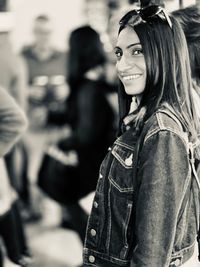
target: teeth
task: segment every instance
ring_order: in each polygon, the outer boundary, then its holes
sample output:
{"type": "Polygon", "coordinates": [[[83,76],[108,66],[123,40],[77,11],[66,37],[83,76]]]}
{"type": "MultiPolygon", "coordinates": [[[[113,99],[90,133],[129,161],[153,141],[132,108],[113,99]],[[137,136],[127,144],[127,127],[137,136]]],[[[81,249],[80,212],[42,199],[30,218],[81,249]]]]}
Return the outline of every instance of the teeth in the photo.
{"type": "Polygon", "coordinates": [[[133,74],[135,75],[125,76],[122,78],[125,80],[131,80],[136,79],[142,76],[140,75],[142,74],[133,74]]]}

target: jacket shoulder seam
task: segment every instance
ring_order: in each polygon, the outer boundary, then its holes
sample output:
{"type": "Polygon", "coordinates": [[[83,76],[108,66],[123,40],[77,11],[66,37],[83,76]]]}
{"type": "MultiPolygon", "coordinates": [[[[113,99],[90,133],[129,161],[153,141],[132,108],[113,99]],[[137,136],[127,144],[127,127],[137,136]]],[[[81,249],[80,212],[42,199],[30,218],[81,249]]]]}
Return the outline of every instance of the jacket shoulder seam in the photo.
{"type": "Polygon", "coordinates": [[[187,151],[188,151],[188,141],[187,134],[182,133],[180,130],[173,129],[172,127],[166,126],[165,126],[159,113],[156,113],[156,118],[158,125],[159,126],[153,129],[148,131],[145,137],[144,142],[144,143],[147,142],[148,139],[157,133],[163,131],[167,131],[176,134],[183,142],[185,146],[187,151]]]}

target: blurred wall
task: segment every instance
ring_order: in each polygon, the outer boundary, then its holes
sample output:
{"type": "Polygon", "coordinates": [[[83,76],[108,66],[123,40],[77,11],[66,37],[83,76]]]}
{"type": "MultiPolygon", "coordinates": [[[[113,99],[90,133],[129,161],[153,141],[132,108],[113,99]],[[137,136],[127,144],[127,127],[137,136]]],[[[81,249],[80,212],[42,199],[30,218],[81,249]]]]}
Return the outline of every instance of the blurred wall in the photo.
{"type": "MultiPolygon", "coordinates": [[[[14,47],[16,51],[20,50],[23,45],[31,43],[32,37],[32,24],[33,20],[37,15],[42,14],[47,14],[52,18],[53,22],[54,32],[54,36],[53,40],[56,46],[62,50],[66,49],[69,33],[75,28],[87,22],[88,22],[95,27],[97,23],[100,23],[104,17],[103,15],[102,6],[105,6],[105,0],[71,0],[73,1],[67,0],[9,0],[10,11],[13,11],[14,21],[15,22],[11,37],[12,38],[14,47]],[[98,2],[103,4],[101,6],[97,5],[98,2]],[[95,20],[92,24],[90,20],[91,19],[95,20]],[[87,12],[89,7],[91,12],[87,12]],[[95,13],[95,9],[97,9],[95,13]]],[[[179,8],[179,0],[166,0],[166,10],[171,11],[179,8]]],[[[185,7],[196,2],[196,0],[182,0],[185,7]]],[[[128,0],[120,0],[121,5],[125,5],[128,0]]],[[[106,24],[107,23],[107,19],[105,19],[106,24]]]]}
{"type": "Polygon", "coordinates": [[[66,0],[10,0],[9,4],[11,12],[13,11],[15,25],[14,26],[11,37],[12,38],[15,50],[19,51],[23,45],[31,42],[32,38],[32,22],[35,17],[40,14],[47,14],[52,18],[54,30],[55,30],[53,39],[56,46],[63,50],[65,50],[68,37],[71,30],[85,22],[83,10],[84,0],[72,0],[74,1],[66,0]]]}
{"type": "MultiPolygon", "coordinates": [[[[179,9],[180,5],[179,7],[180,0],[169,0],[165,1],[165,6],[168,11],[172,11],[178,9],[179,9]]],[[[196,3],[196,0],[182,0],[182,3],[183,7],[188,7],[186,6],[192,5],[196,3]]]]}

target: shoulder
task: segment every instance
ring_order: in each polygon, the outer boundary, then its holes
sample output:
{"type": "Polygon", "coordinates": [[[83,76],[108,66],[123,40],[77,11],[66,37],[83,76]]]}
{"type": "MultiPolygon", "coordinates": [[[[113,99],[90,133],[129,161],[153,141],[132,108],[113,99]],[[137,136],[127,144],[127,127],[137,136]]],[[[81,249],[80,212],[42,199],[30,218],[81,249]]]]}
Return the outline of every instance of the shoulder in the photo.
{"type": "Polygon", "coordinates": [[[23,47],[21,52],[21,56],[22,55],[26,57],[30,57],[32,54],[33,46],[32,45],[28,45],[24,47],[23,47]]]}
{"type": "Polygon", "coordinates": [[[67,57],[67,52],[58,50],[58,49],[53,48],[52,51],[52,59],[58,60],[60,61],[64,61],[62,62],[66,63],[67,57]]]}
{"type": "Polygon", "coordinates": [[[82,96],[94,97],[96,94],[97,93],[96,86],[95,82],[91,81],[87,79],[83,79],[81,83],[80,84],[79,88],[78,92],[79,90],[79,95],[82,96]]]}
{"type": "Polygon", "coordinates": [[[145,123],[144,128],[145,135],[144,140],[144,144],[149,141],[159,136],[163,139],[169,139],[174,138],[172,139],[180,140],[187,148],[188,144],[188,134],[184,131],[180,121],[178,117],[173,110],[172,110],[165,108],[161,108],[153,114],[151,118],[145,123]]]}

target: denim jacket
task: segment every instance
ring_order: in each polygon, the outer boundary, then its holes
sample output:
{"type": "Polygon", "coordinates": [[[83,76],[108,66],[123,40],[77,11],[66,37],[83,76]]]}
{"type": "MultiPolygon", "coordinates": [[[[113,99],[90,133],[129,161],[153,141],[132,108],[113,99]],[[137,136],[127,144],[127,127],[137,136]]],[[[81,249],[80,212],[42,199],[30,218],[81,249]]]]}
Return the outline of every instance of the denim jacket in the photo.
{"type": "Polygon", "coordinates": [[[137,139],[132,128],[123,133],[113,144],[101,165],[91,213],[88,222],[83,253],[84,266],[112,267],[119,266],[148,267],[171,267],[180,266],[192,256],[199,223],[196,214],[199,214],[198,189],[196,182],[192,177],[191,166],[189,156],[189,144],[187,136],[178,120],[166,107],[157,111],[152,117],[144,138],[139,155],[137,174],[134,178],[133,161],[137,139]]]}

